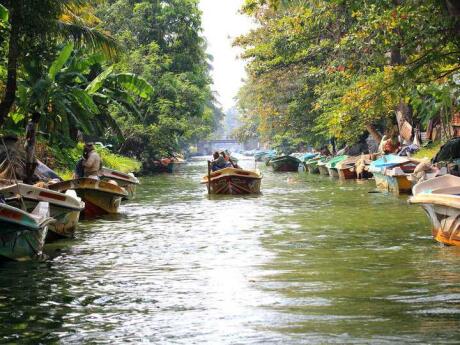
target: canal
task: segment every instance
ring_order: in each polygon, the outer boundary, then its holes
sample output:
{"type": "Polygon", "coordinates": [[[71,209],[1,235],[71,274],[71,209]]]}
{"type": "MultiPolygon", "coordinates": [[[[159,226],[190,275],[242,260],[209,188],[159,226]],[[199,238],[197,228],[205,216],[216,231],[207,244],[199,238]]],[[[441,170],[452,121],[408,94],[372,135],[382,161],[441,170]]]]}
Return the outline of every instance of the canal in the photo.
{"type": "MultiPolygon", "coordinates": [[[[83,223],[75,240],[57,243],[46,248],[50,258],[42,262],[6,263],[0,265],[0,343],[43,344],[113,344],[126,343],[195,344],[458,344],[460,340],[460,248],[442,247],[431,239],[428,221],[420,208],[407,205],[407,198],[373,193],[373,182],[342,182],[304,173],[273,174],[264,165],[263,195],[243,197],[208,197],[199,182],[206,169],[204,160],[193,160],[183,171],[176,174],[144,178],[135,200],[125,204],[119,217],[83,223]]],[[[254,160],[241,163],[247,167],[254,167],[254,160]]]]}

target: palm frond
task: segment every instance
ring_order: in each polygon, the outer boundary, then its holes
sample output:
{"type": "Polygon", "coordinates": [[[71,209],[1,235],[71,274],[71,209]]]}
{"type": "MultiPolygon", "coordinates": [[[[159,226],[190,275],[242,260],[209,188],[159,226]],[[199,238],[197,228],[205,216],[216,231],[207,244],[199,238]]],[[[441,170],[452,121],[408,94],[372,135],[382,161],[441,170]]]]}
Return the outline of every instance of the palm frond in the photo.
{"type": "Polygon", "coordinates": [[[56,24],[58,28],[58,34],[64,39],[72,39],[77,47],[86,46],[95,51],[101,51],[108,59],[114,60],[118,55],[120,51],[120,47],[113,37],[96,29],[75,23],[58,20],[56,24]]]}

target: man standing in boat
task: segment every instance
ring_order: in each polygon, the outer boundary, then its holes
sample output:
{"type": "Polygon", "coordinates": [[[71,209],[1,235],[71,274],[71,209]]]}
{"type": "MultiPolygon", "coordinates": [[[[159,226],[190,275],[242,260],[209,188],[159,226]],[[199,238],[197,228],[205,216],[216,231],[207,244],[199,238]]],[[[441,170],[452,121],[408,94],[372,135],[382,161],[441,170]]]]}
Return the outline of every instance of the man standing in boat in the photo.
{"type": "Polygon", "coordinates": [[[99,172],[101,168],[101,159],[99,155],[96,151],[92,143],[88,143],[84,145],[82,165],[84,177],[92,178],[97,179],[99,178],[99,172]]]}

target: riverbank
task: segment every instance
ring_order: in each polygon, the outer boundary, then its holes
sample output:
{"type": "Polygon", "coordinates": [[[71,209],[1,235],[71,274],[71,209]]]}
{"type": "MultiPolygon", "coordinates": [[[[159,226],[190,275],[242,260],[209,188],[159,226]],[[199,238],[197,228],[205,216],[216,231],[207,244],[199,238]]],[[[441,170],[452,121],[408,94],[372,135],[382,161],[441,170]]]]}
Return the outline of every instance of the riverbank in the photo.
{"type": "MultiPolygon", "coordinates": [[[[81,157],[83,149],[83,144],[81,143],[72,148],[59,148],[61,147],[47,145],[43,143],[39,143],[37,146],[37,154],[38,158],[52,169],[56,171],[64,180],[71,179],[77,162],[81,157]]],[[[96,149],[102,159],[103,166],[108,168],[117,170],[126,173],[138,173],[141,169],[141,162],[137,161],[136,159],[120,155],[112,152],[107,148],[96,145],[96,149]]]]}

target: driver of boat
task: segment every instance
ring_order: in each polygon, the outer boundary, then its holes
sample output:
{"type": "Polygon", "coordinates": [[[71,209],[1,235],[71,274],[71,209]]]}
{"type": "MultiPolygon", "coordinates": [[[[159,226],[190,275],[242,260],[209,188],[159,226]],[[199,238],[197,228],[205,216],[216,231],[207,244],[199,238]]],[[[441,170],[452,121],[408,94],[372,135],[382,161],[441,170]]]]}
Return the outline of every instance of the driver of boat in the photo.
{"type": "Polygon", "coordinates": [[[223,169],[227,167],[228,161],[227,163],[223,155],[219,154],[220,153],[216,151],[213,155],[212,167],[212,171],[215,171],[223,169]]]}
{"type": "Polygon", "coordinates": [[[221,154],[224,158],[226,162],[226,167],[241,168],[237,165],[239,164],[234,163],[231,159],[231,157],[229,153],[225,151],[222,151],[221,154]]]}
{"type": "Polygon", "coordinates": [[[101,159],[99,155],[96,151],[92,143],[88,143],[84,145],[83,155],[83,159],[82,163],[84,172],[84,177],[92,178],[95,179],[99,179],[98,175],[101,168],[101,159]]]}

